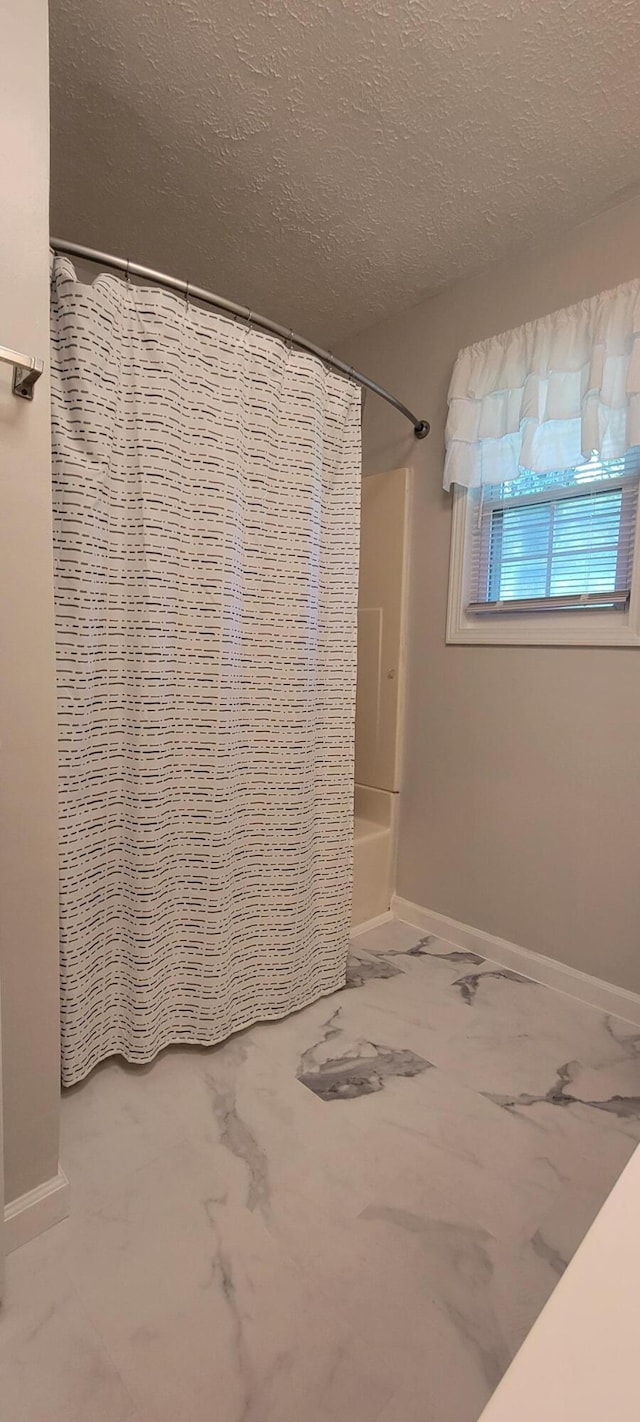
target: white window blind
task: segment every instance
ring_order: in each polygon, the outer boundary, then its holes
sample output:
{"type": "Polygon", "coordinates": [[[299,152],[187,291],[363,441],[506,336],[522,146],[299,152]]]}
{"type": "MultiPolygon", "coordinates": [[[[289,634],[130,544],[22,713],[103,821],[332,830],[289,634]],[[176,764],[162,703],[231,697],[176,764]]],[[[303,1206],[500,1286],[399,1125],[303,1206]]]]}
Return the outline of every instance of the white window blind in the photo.
{"type": "Polygon", "coordinates": [[[640,475],[640,446],[619,459],[602,461],[595,457],[569,470],[551,474],[520,472],[518,478],[498,485],[485,485],[469,491],[467,613],[474,615],[594,609],[626,609],[630,595],[640,475]]]}

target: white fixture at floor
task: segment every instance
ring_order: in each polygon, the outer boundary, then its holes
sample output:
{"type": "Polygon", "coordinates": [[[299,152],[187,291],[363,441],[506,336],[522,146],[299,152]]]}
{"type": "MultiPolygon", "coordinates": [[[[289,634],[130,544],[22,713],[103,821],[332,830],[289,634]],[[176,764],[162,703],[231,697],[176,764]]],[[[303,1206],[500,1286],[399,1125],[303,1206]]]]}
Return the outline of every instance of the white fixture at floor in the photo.
{"type": "Polygon", "coordinates": [[[352,926],[357,926],[388,911],[393,887],[393,874],[395,855],[395,837],[398,795],[392,792],[356,785],[355,790],[353,893],[352,926]]]}

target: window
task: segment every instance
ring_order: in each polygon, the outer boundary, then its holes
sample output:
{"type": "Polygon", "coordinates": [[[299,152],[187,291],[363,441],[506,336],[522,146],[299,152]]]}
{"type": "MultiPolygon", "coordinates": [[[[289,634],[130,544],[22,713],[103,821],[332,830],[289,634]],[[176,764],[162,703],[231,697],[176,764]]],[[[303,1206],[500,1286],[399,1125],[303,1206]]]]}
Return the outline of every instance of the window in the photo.
{"type": "Polygon", "coordinates": [[[449,387],[443,486],[454,493],[447,635],[448,642],[640,646],[640,538],[637,514],[640,467],[640,278],[461,349],[456,358],[449,387]]]}
{"type": "Polygon", "coordinates": [[[456,488],[447,636],[449,642],[573,643],[606,644],[640,643],[640,598],[633,596],[632,578],[637,529],[638,486],[640,475],[640,448],[618,459],[603,462],[595,458],[560,473],[544,475],[521,471],[515,480],[474,489],[456,488]]]}

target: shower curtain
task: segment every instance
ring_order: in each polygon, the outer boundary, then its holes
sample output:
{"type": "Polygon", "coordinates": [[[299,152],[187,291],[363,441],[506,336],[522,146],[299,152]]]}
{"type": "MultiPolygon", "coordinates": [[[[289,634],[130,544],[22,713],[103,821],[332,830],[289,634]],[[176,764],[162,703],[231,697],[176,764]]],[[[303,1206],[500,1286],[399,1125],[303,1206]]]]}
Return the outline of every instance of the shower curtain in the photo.
{"type": "Polygon", "coordinates": [[[171,1042],[211,1044],[256,1021],[279,1018],[344,984],[350,917],[361,403],[357,387],[280,341],[159,289],[136,287],[110,275],[82,285],[67,258],[53,261],[52,354],[55,577],[60,757],[60,855],[63,1082],[71,1085],[112,1053],[145,1063],[171,1042]]]}

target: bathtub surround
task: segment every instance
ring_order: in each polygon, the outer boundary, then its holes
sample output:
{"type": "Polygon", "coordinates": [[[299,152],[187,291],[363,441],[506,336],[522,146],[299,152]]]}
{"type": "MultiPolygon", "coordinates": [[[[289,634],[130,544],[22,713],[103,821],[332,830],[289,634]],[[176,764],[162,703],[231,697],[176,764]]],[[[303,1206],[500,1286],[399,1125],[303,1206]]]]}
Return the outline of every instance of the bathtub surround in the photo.
{"type": "Polygon", "coordinates": [[[360,556],[358,598],[358,677],[356,707],[356,784],[394,793],[399,790],[401,774],[408,577],[408,547],[411,507],[411,476],[408,468],[398,468],[363,480],[361,493],[360,556]]]}
{"type": "Polygon", "coordinates": [[[45,1377],[49,1422],[211,1422],[298,1422],[475,1422],[640,1138],[640,1037],[636,1026],[596,1011],[419,929],[391,921],[354,939],[346,989],[282,1022],[256,1027],[212,1050],[171,1048],[150,1068],[134,1070],[112,1060],[63,1099],[63,1160],[75,1201],[71,1218],[10,1257],[0,1352],[0,1394],[8,1415],[39,1422],[45,1377]]]}
{"type": "Polygon", "coordinates": [[[344,984],[352,888],[352,817],[360,471],[360,392],[308,354],[173,293],[100,274],[92,285],[80,282],[69,259],[57,255],[53,262],[52,351],[54,525],[60,767],[60,862],[63,1082],[73,1085],[110,1054],[143,1064],[172,1042],[211,1044],[255,1022],[282,1017],[344,984]]]}
{"type": "Polygon", "coordinates": [[[634,197],[526,256],[486,270],[344,343],[339,353],[394,388],[402,388],[409,403],[427,402],[433,427],[429,440],[415,449],[384,411],[368,401],[364,421],[363,467],[372,474],[411,461],[414,493],[412,522],[406,728],[396,888],[401,900],[638,993],[640,986],[637,826],[640,816],[638,653],[635,648],[446,646],[445,635],[452,503],[442,490],[447,393],[456,354],[466,346],[633,279],[640,274],[640,199],[634,197]]]}
{"type": "Polygon", "coordinates": [[[352,907],[352,927],[365,923],[388,911],[392,896],[395,860],[398,797],[396,793],[356,784],[354,798],[353,892],[352,907]]]}
{"type": "Polygon", "coordinates": [[[362,487],[359,586],[358,593],[358,665],[355,744],[355,816],[353,926],[370,919],[389,909],[394,884],[398,806],[401,772],[405,678],[409,524],[411,500],[411,479],[409,469],[399,468],[364,480],[362,487]]]}

